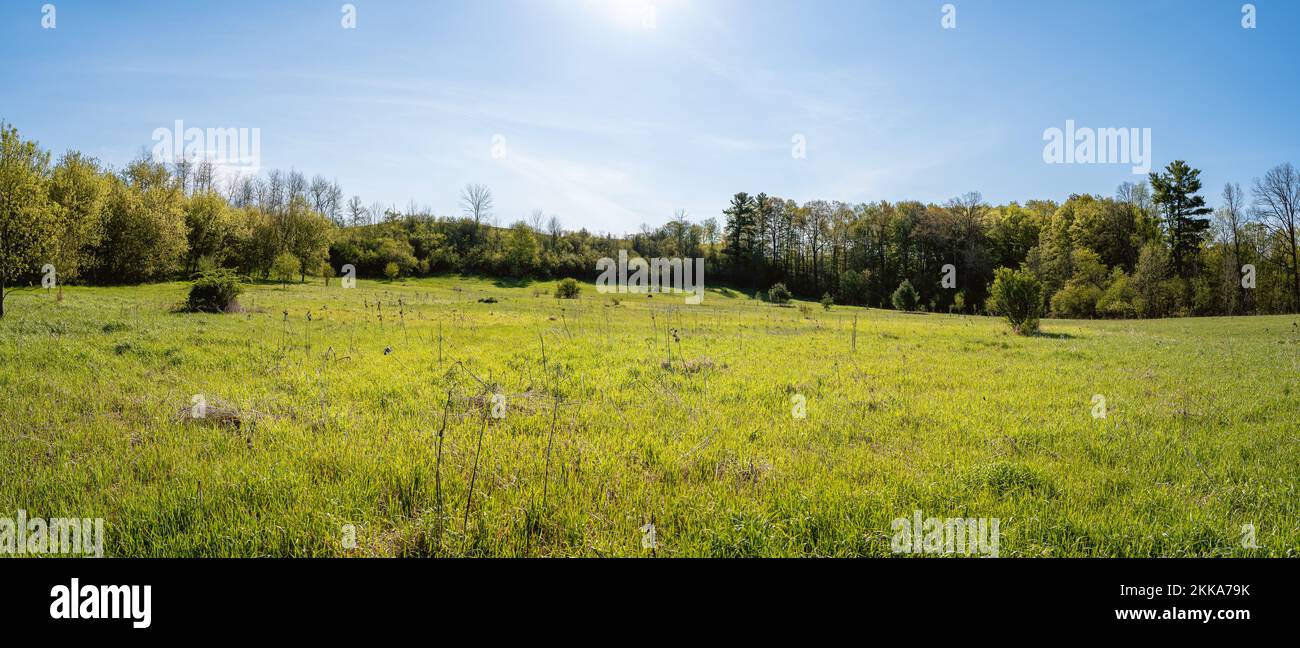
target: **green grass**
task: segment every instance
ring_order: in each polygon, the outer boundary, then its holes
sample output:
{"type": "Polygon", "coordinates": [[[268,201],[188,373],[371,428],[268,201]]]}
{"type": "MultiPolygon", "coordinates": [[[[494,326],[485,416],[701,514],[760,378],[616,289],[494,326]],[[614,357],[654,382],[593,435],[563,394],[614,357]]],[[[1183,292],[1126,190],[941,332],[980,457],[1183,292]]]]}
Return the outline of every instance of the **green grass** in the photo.
{"type": "Polygon", "coordinates": [[[354,290],[320,285],[254,286],[240,300],[251,312],[225,315],[174,313],[186,285],[66,289],[62,303],[42,291],[12,297],[0,331],[0,516],[104,517],[108,556],[324,556],[328,555],[645,556],[640,527],[654,521],[658,556],[890,556],[891,520],[912,515],[1000,518],[1001,556],[1295,556],[1300,548],[1300,335],[1295,316],[1096,322],[1046,320],[1042,337],[1016,337],[997,319],[844,308],[781,308],[732,292],[709,292],[702,306],[686,306],[681,296],[621,295],[619,306],[587,285],[578,301],[550,298],[551,282],[505,288],[481,279],[443,278],[390,283],[363,281],[354,290]],[[185,418],[195,394],[237,410],[239,425],[185,418]],[[507,395],[505,418],[486,416],[491,401],[483,382],[507,395]],[[1258,549],[1245,549],[1239,539],[1245,523],[1256,527],[1258,549]],[[791,416],[794,395],[806,397],[807,419],[791,416]],[[451,401],[439,463],[438,434],[450,389],[451,401]],[[1107,417],[1093,418],[1093,395],[1106,398],[1107,417]],[[357,548],[343,546],[347,524],[356,528],[357,548]]]}

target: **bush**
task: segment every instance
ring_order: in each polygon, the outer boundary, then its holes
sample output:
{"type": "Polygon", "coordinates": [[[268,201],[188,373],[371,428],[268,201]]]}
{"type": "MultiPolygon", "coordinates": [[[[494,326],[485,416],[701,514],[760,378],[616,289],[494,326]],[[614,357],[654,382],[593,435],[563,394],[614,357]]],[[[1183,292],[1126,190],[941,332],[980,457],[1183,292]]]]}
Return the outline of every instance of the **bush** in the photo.
{"type": "Polygon", "coordinates": [[[400,274],[400,269],[397,263],[389,261],[384,268],[384,275],[390,281],[396,278],[400,274]]]}
{"type": "Polygon", "coordinates": [[[776,283],[768,290],[768,299],[771,303],[778,304],[786,304],[792,299],[792,294],[787,288],[784,283],[776,283]]]}
{"type": "Polygon", "coordinates": [[[829,292],[826,292],[823,296],[820,302],[824,309],[829,311],[835,303],[833,298],[829,292]]]}
{"type": "Polygon", "coordinates": [[[917,311],[920,300],[919,295],[909,280],[903,280],[891,296],[891,300],[893,305],[896,310],[905,311],[917,311]]]}
{"type": "Polygon", "coordinates": [[[993,307],[1008,319],[1014,331],[1022,335],[1028,335],[1038,330],[1039,321],[1043,308],[1043,285],[1029,270],[1012,270],[1008,268],[999,268],[995,273],[995,279],[990,292],[993,307]]]}
{"type": "Polygon", "coordinates": [[[217,269],[200,274],[190,289],[186,306],[188,311],[218,313],[225,312],[237,305],[236,298],[244,291],[239,278],[233,271],[225,269],[217,269]]]}
{"type": "Polygon", "coordinates": [[[555,294],[556,298],[571,299],[576,299],[579,295],[581,291],[581,286],[574,278],[565,278],[559,282],[555,290],[555,294]]]}
{"type": "Polygon", "coordinates": [[[1051,298],[1051,309],[1056,315],[1069,318],[1092,318],[1096,316],[1098,303],[1104,296],[1101,289],[1091,284],[1085,284],[1069,283],[1051,298]]]}
{"type": "Polygon", "coordinates": [[[1112,274],[1111,282],[1097,303],[1097,309],[1100,315],[1108,317],[1135,317],[1137,313],[1134,303],[1136,295],[1130,284],[1129,278],[1120,268],[1116,268],[1112,274]]]}

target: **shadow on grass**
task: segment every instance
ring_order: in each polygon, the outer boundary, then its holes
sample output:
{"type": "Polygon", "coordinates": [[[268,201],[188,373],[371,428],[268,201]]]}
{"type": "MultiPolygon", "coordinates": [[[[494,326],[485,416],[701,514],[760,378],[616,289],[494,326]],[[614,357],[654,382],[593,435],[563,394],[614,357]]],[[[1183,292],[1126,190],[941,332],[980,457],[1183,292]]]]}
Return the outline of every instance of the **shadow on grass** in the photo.
{"type": "Polygon", "coordinates": [[[533,284],[535,280],[530,278],[498,278],[493,281],[493,286],[500,288],[524,288],[533,284]]]}
{"type": "Polygon", "coordinates": [[[1065,340],[1075,339],[1078,337],[1069,333],[1053,332],[1045,332],[1039,331],[1030,336],[1031,337],[1065,340]]]}
{"type": "Polygon", "coordinates": [[[311,284],[311,281],[301,281],[297,279],[291,280],[287,282],[277,279],[270,279],[243,277],[240,282],[245,285],[254,286],[279,288],[286,290],[291,287],[311,284]]]}

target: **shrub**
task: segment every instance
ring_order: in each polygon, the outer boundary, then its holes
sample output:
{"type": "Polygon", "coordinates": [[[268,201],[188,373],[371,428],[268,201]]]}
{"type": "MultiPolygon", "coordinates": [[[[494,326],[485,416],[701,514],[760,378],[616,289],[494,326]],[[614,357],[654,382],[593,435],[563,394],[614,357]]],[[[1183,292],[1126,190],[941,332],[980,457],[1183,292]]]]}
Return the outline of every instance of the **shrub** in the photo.
{"type": "Polygon", "coordinates": [[[992,302],[997,310],[1007,318],[1015,332],[1025,336],[1037,331],[1043,307],[1043,285],[1029,270],[1014,270],[1007,268],[999,268],[995,273],[995,279],[990,292],[992,302]]]}
{"type": "Polygon", "coordinates": [[[1101,289],[1091,284],[1081,284],[1071,282],[1055,294],[1051,299],[1052,312],[1059,316],[1071,318],[1090,318],[1095,317],[1099,300],[1104,296],[1101,289]]]}
{"type": "Polygon", "coordinates": [[[556,298],[571,299],[576,299],[579,295],[581,291],[581,286],[574,278],[565,278],[559,282],[555,290],[555,294],[556,298]]]}
{"type": "Polygon", "coordinates": [[[903,280],[891,296],[891,300],[893,305],[896,310],[905,311],[917,311],[920,300],[919,295],[909,280],[903,280]]]}
{"type": "Polygon", "coordinates": [[[1111,282],[1097,304],[1097,309],[1100,315],[1110,317],[1135,317],[1137,313],[1134,304],[1136,297],[1135,291],[1131,287],[1129,278],[1119,267],[1113,271],[1111,282]]]}
{"type": "Polygon", "coordinates": [[[820,302],[824,309],[829,311],[835,303],[833,298],[829,292],[826,292],[823,296],[820,302]]]}
{"type": "Polygon", "coordinates": [[[768,300],[773,303],[778,304],[787,304],[793,296],[784,283],[776,283],[768,290],[768,300]]]}
{"type": "Polygon", "coordinates": [[[397,263],[390,261],[384,266],[384,275],[390,281],[396,278],[400,274],[400,269],[397,263]]]}
{"type": "Polygon", "coordinates": [[[232,271],[225,269],[217,269],[200,274],[190,289],[186,306],[187,310],[195,312],[207,312],[222,313],[237,305],[236,299],[244,290],[237,275],[232,271]]]}

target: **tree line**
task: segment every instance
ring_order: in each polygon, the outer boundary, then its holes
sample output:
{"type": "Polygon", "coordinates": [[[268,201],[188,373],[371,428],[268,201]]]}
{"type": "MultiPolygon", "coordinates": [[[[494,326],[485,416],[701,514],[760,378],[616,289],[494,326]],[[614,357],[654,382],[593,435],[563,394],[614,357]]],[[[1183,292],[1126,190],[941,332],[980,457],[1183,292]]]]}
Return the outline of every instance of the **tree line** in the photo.
{"type": "Polygon", "coordinates": [[[1179,160],[1141,182],[1121,184],[1115,196],[1074,195],[1061,204],[1046,199],[992,206],[971,192],[940,205],[915,201],[858,203],[818,200],[801,203],[763,194],[737,193],[721,217],[691,222],[682,210],[662,225],[621,236],[564,229],[558,217],[537,210],[508,226],[498,224],[490,188],[468,184],[461,193],[461,216],[436,216],[429,207],[366,205],[357,195],[346,201],[339,183],[293,171],[221,179],[212,164],[199,160],[166,164],[142,155],[118,171],[74,150],[56,159],[9,125],[0,124],[0,317],[4,312],[4,295],[39,283],[53,267],[58,283],[134,283],[187,277],[225,267],[253,279],[306,280],[307,276],[330,278],[351,264],[360,277],[423,276],[451,272],[523,278],[595,277],[597,260],[627,248],[633,256],[705,258],[710,279],[760,293],[780,282],[799,294],[846,304],[887,307],[903,282],[915,287],[918,307],[934,311],[984,312],[997,268],[1031,271],[1045,287],[1045,310],[1065,317],[1127,317],[1294,312],[1300,307],[1300,279],[1296,229],[1300,199],[1300,180],[1291,164],[1281,164],[1254,181],[1248,193],[1233,183],[1224,188],[1219,209],[1206,207],[1198,171],[1179,160]]]}
{"type": "Polygon", "coordinates": [[[1249,195],[1236,184],[1225,185],[1219,209],[1208,208],[1201,194],[1200,171],[1180,160],[1140,182],[1122,184],[1113,197],[1078,194],[1060,204],[1046,199],[989,206],[978,193],[968,193],[940,205],[912,201],[853,204],[816,200],[800,204],[764,194],[737,193],[725,213],[723,270],[728,280],[760,287],[780,281],[801,294],[832,296],[837,302],[889,308],[892,295],[905,283],[915,287],[922,308],[936,311],[983,312],[995,272],[1000,268],[1028,270],[1044,284],[1045,311],[1061,317],[1151,317],[1295,312],[1300,305],[1300,269],[1296,230],[1300,214],[1300,179],[1291,163],[1280,164],[1253,182],[1249,195]]]}

